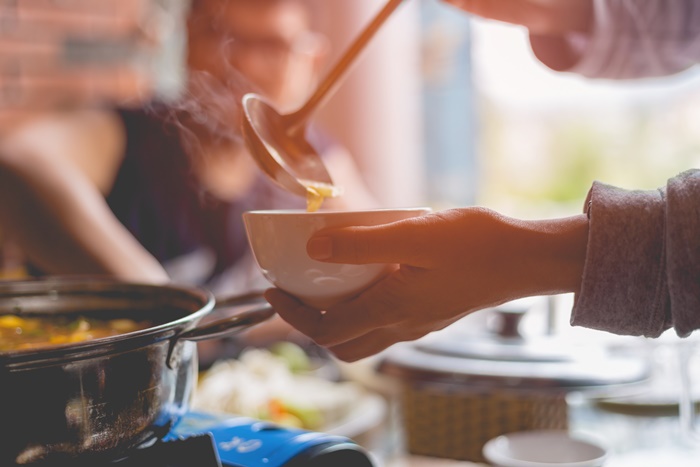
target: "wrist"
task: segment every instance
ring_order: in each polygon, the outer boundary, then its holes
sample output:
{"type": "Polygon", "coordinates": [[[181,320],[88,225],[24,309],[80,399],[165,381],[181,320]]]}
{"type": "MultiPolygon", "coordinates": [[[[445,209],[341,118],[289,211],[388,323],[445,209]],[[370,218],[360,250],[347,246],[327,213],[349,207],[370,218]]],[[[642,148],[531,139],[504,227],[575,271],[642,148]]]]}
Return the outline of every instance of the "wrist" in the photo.
{"type": "Polygon", "coordinates": [[[541,295],[576,292],[580,289],[586,255],[588,236],[588,220],[586,214],[556,219],[529,221],[509,220],[512,236],[509,243],[514,261],[515,280],[521,283],[525,295],[541,295]]]}
{"type": "Polygon", "coordinates": [[[587,45],[588,39],[593,33],[596,20],[595,19],[593,0],[576,0],[578,1],[560,5],[559,9],[552,8],[552,20],[548,26],[539,28],[529,28],[529,33],[531,49],[538,60],[548,67],[558,72],[570,70],[580,61],[587,45]]]}
{"type": "Polygon", "coordinates": [[[571,41],[571,36],[540,36],[530,34],[530,45],[533,52],[538,61],[554,71],[562,72],[573,69],[583,56],[582,49],[575,40],[571,41]]]}

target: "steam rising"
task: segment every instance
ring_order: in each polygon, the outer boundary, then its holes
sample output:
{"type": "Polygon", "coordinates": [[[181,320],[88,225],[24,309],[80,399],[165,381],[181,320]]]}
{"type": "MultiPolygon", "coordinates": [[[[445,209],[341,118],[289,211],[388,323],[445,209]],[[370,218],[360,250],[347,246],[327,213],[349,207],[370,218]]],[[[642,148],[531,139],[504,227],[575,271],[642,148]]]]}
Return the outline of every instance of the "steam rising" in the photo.
{"type": "Polygon", "coordinates": [[[221,81],[206,71],[191,71],[188,80],[188,87],[181,98],[162,109],[154,109],[165,121],[173,125],[179,130],[183,145],[187,153],[192,157],[200,157],[203,149],[201,145],[205,142],[210,145],[221,146],[233,143],[241,144],[240,124],[242,111],[241,100],[244,94],[251,91],[253,87],[240,72],[232,69],[226,82],[221,81]]]}
{"type": "Polygon", "coordinates": [[[260,91],[239,70],[230,63],[231,48],[235,46],[235,39],[230,37],[222,37],[217,55],[220,59],[218,64],[224,71],[217,77],[208,71],[188,68],[185,88],[179,97],[170,101],[166,104],[155,104],[146,109],[178,129],[183,146],[188,155],[194,158],[203,156],[203,145],[218,147],[233,144],[242,144],[241,130],[242,106],[241,101],[244,93],[260,91]]]}

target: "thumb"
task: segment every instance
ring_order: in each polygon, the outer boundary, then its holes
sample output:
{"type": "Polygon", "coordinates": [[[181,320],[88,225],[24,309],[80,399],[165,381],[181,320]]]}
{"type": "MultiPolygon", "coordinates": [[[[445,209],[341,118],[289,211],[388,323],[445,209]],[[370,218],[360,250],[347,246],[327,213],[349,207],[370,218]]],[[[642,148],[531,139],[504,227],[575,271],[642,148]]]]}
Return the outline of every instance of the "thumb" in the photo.
{"type": "Polygon", "coordinates": [[[417,228],[420,224],[420,218],[414,218],[377,226],[363,226],[326,229],[315,233],[307,243],[307,252],[312,259],[326,262],[352,264],[387,263],[405,264],[418,266],[416,252],[421,250],[420,245],[420,236],[417,228]]]}

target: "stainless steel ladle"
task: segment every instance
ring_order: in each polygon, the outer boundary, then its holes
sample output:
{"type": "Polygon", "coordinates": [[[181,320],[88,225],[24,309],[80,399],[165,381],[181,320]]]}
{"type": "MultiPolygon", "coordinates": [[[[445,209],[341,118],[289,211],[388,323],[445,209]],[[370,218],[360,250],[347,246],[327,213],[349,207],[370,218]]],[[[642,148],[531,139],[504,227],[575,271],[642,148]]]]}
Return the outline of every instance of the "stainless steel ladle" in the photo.
{"type": "Polygon", "coordinates": [[[280,114],[271,103],[258,94],[248,93],[242,99],[243,113],[242,132],[249,151],[261,169],[272,179],[283,188],[294,194],[307,197],[310,186],[319,185],[333,187],[333,182],[319,154],[306,138],[306,123],[313,113],[331,94],[364,47],[403,0],[389,0],[383,8],[357,38],[319,85],[313,94],[301,108],[289,114],[280,114]]]}

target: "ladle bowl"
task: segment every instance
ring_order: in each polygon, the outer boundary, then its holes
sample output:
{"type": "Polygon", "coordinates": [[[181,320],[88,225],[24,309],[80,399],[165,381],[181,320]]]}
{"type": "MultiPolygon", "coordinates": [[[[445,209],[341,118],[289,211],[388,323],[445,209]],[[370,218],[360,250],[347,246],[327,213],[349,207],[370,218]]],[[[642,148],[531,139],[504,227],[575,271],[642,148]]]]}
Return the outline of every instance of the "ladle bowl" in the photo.
{"type": "Polygon", "coordinates": [[[303,181],[319,182],[329,185],[334,184],[318,152],[307,140],[304,127],[295,132],[289,132],[289,125],[285,120],[285,116],[280,114],[265,98],[257,94],[250,93],[245,95],[242,102],[244,114],[243,123],[243,137],[248,148],[263,172],[278,184],[292,193],[303,197],[307,196],[308,189],[303,181]]]}
{"type": "Polygon", "coordinates": [[[294,194],[306,197],[309,193],[309,186],[334,185],[332,180],[318,152],[306,139],[306,123],[315,110],[320,106],[331,93],[359,54],[385,21],[404,0],[389,0],[348,49],[306,102],[299,110],[289,114],[282,114],[262,96],[252,93],[244,95],[242,102],[243,111],[242,128],[243,137],[250,153],[262,171],[283,188],[294,194]]]}

